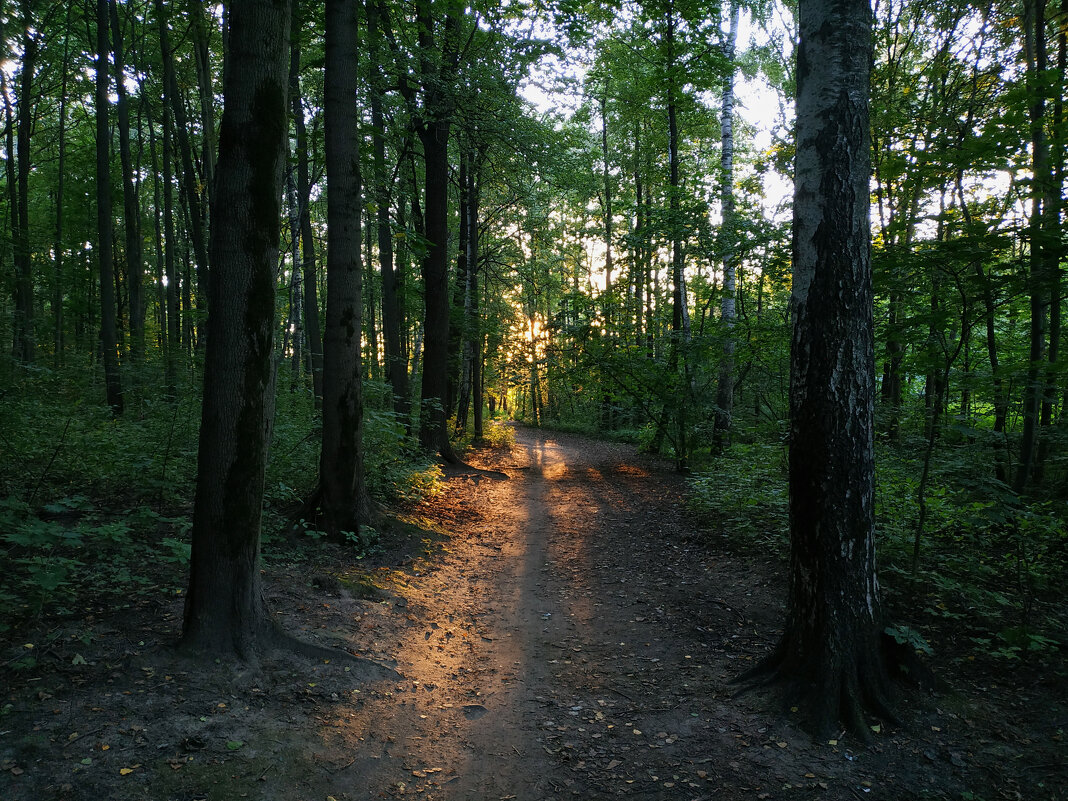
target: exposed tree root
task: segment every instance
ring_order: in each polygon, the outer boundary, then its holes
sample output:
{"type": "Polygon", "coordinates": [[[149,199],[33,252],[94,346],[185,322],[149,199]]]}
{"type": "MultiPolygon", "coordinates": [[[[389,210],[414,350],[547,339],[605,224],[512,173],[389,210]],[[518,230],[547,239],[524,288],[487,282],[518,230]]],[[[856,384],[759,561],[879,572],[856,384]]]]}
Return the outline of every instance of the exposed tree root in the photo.
{"type": "Polygon", "coordinates": [[[740,687],[738,694],[769,687],[775,688],[786,708],[798,710],[803,726],[819,738],[832,737],[843,729],[867,743],[871,740],[871,719],[898,726],[903,724],[893,708],[897,693],[894,678],[902,676],[901,665],[908,661],[907,676],[932,675],[912,652],[886,647],[886,637],[876,640],[874,647],[837,655],[826,648],[804,660],[798,657],[801,652],[786,634],[775,650],[758,664],[732,681],[740,687]]]}
{"type": "Polygon", "coordinates": [[[305,641],[282,630],[275,621],[268,617],[262,620],[250,630],[231,637],[184,637],[178,644],[179,652],[193,659],[219,658],[232,659],[254,669],[258,668],[264,660],[281,655],[290,655],[310,661],[329,661],[358,666],[356,678],[369,681],[401,677],[392,666],[352,654],[342,649],[305,641]]]}

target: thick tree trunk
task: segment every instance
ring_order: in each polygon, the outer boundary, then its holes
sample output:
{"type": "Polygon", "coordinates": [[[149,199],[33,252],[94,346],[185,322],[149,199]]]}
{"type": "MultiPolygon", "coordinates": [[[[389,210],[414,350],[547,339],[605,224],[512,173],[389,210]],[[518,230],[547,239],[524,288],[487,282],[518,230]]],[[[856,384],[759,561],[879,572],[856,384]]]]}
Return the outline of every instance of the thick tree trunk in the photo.
{"type": "Polygon", "coordinates": [[[425,219],[427,250],[422,262],[425,302],[421,411],[420,416],[420,442],[424,449],[440,454],[447,462],[458,461],[448,437],[446,401],[448,386],[448,345],[450,310],[447,256],[448,218],[448,163],[447,148],[450,126],[448,121],[440,120],[429,124],[421,132],[425,161],[425,219]]]}
{"type": "Polygon", "coordinates": [[[328,201],[327,300],[324,355],[323,435],[320,468],[322,528],[337,539],[345,532],[356,534],[370,512],[363,483],[362,425],[363,417],[361,355],[362,318],[361,199],[358,118],[355,102],[357,87],[357,28],[354,4],[341,0],[326,0],[326,67],[324,107],[328,201]]]}
{"type": "Polygon", "coordinates": [[[112,205],[110,167],[110,132],[108,120],[109,71],[108,66],[109,43],[108,39],[109,13],[108,0],[97,0],[97,52],[95,85],[97,214],[98,241],[97,254],[100,283],[101,320],[100,339],[105,380],[106,400],[114,415],[121,414],[124,406],[119,369],[116,326],[116,310],[113,265],[112,205]]]}
{"type": "Polygon", "coordinates": [[[870,243],[868,81],[871,52],[871,10],[866,0],[801,0],[797,78],[797,146],[794,215],[793,341],[792,346],[790,476],[791,550],[785,631],[776,651],[752,676],[769,673],[786,683],[792,700],[822,735],[842,724],[864,737],[866,709],[886,715],[888,683],[882,654],[880,597],[876,575],[873,506],[874,473],[873,456],[874,364],[870,243]]]}
{"type": "Polygon", "coordinates": [[[285,154],[287,63],[290,15],[288,3],[269,0],[236,0],[229,5],[231,68],[224,83],[224,98],[212,235],[211,317],[206,356],[190,578],[182,643],[186,649],[251,659],[277,637],[263,595],[259,566],[261,515],[265,465],[274,391],[273,341],[276,274],[280,231],[282,172],[285,154]]]}

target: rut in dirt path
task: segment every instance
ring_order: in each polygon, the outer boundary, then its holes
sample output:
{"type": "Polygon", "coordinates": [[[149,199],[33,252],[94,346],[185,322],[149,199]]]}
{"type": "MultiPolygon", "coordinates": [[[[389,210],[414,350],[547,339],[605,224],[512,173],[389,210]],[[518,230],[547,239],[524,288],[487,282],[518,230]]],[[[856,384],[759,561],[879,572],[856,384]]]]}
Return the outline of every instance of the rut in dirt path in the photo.
{"type": "Polygon", "coordinates": [[[642,798],[672,799],[899,798],[950,781],[942,774],[900,775],[886,757],[817,743],[750,699],[734,699],[727,682],[772,647],[780,620],[777,567],[716,552],[689,530],[682,510],[684,483],[661,464],[639,459],[630,448],[519,428],[518,445],[511,453],[482,452],[478,469],[453,473],[443,503],[458,526],[444,552],[411,574],[377,624],[376,651],[395,655],[401,681],[365,687],[353,712],[348,708],[326,736],[332,773],[345,798],[417,798],[441,801],[642,798]]]}

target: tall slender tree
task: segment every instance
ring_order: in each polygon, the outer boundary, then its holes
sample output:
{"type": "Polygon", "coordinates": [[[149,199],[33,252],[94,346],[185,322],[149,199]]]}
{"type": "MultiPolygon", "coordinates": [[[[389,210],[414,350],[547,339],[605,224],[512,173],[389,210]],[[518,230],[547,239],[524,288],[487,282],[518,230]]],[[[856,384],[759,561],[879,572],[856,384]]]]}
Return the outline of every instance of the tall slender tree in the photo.
{"type": "Polygon", "coordinates": [[[327,303],[324,345],[323,434],[320,465],[320,505],[323,529],[336,538],[343,532],[357,532],[370,513],[363,481],[362,429],[363,425],[362,372],[360,366],[362,329],[361,180],[358,117],[356,102],[358,37],[355,4],[346,0],[326,0],[325,110],[328,236],[327,253],[327,303]]]}
{"type": "Polygon", "coordinates": [[[723,270],[723,280],[721,306],[721,318],[725,331],[722,357],[717,381],[716,406],[713,433],[717,444],[722,445],[730,428],[732,415],[735,377],[734,364],[735,347],[737,251],[737,216],[734,192],[734,134],[733,117],[734,111],[735,59],[740,13],[739,0],[730,0],[729,29],[723,49],[726,66],[721,106],[721,128],[720,189],[722,220],[719,240],[723,270]]]}
{"type": "Polygon", "coordinates": [[[96,254],[98,261],[101,314],[100,341],[105,380],[106,400],[114,415],[122,414],[124,405],[119,366],[116,321],[116,306],[113,259],[112,201],[110,165],[111,147],[109,120],[109,5],[108,0],[98,0],[96,25],[97,47],[95,86],[97,238],[96,254]]]}

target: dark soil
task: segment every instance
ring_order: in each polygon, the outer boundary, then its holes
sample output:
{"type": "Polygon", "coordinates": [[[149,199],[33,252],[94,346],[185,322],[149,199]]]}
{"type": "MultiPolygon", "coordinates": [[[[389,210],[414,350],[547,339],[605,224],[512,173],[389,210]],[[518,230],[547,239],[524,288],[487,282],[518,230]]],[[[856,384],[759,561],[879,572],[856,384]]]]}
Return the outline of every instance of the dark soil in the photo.
{"type": "Polygon", "coordinates": [[[253,666],[190,663],[175,654],[183,598],[73,619],[42,621],[0,652],[3,712],[0,721],[1,801],[259,799],[302,801],[391,798],[533,801],[537,799],[1068,799],[1068,702],[1063,663],[1007,667],[942,650],[934,668],[944,684],[936,693],[904,690],[898,707],[903,726],[875,725],[870,746],[846,736],[815,742],[770,695],[738,693],[730,681],[772,649],[782,617],[783,566],[776,556],[748,553],[733,546],[728,532],[698,531],[683,510],[685,484],[665,465],[636,456],[631,448],[521,429],[516,449],[471,454],[472,468],[448,472],[446,490],[385,536],[383,552],[362,561],[346,560],[344,548],[321,546],[298,561],[269,560],[266,575],[272,605],[286,630],[362,657],[316,663],[281,657],[253,666]],[[37,666],[15,670],[32,650],[37,666]]]}

